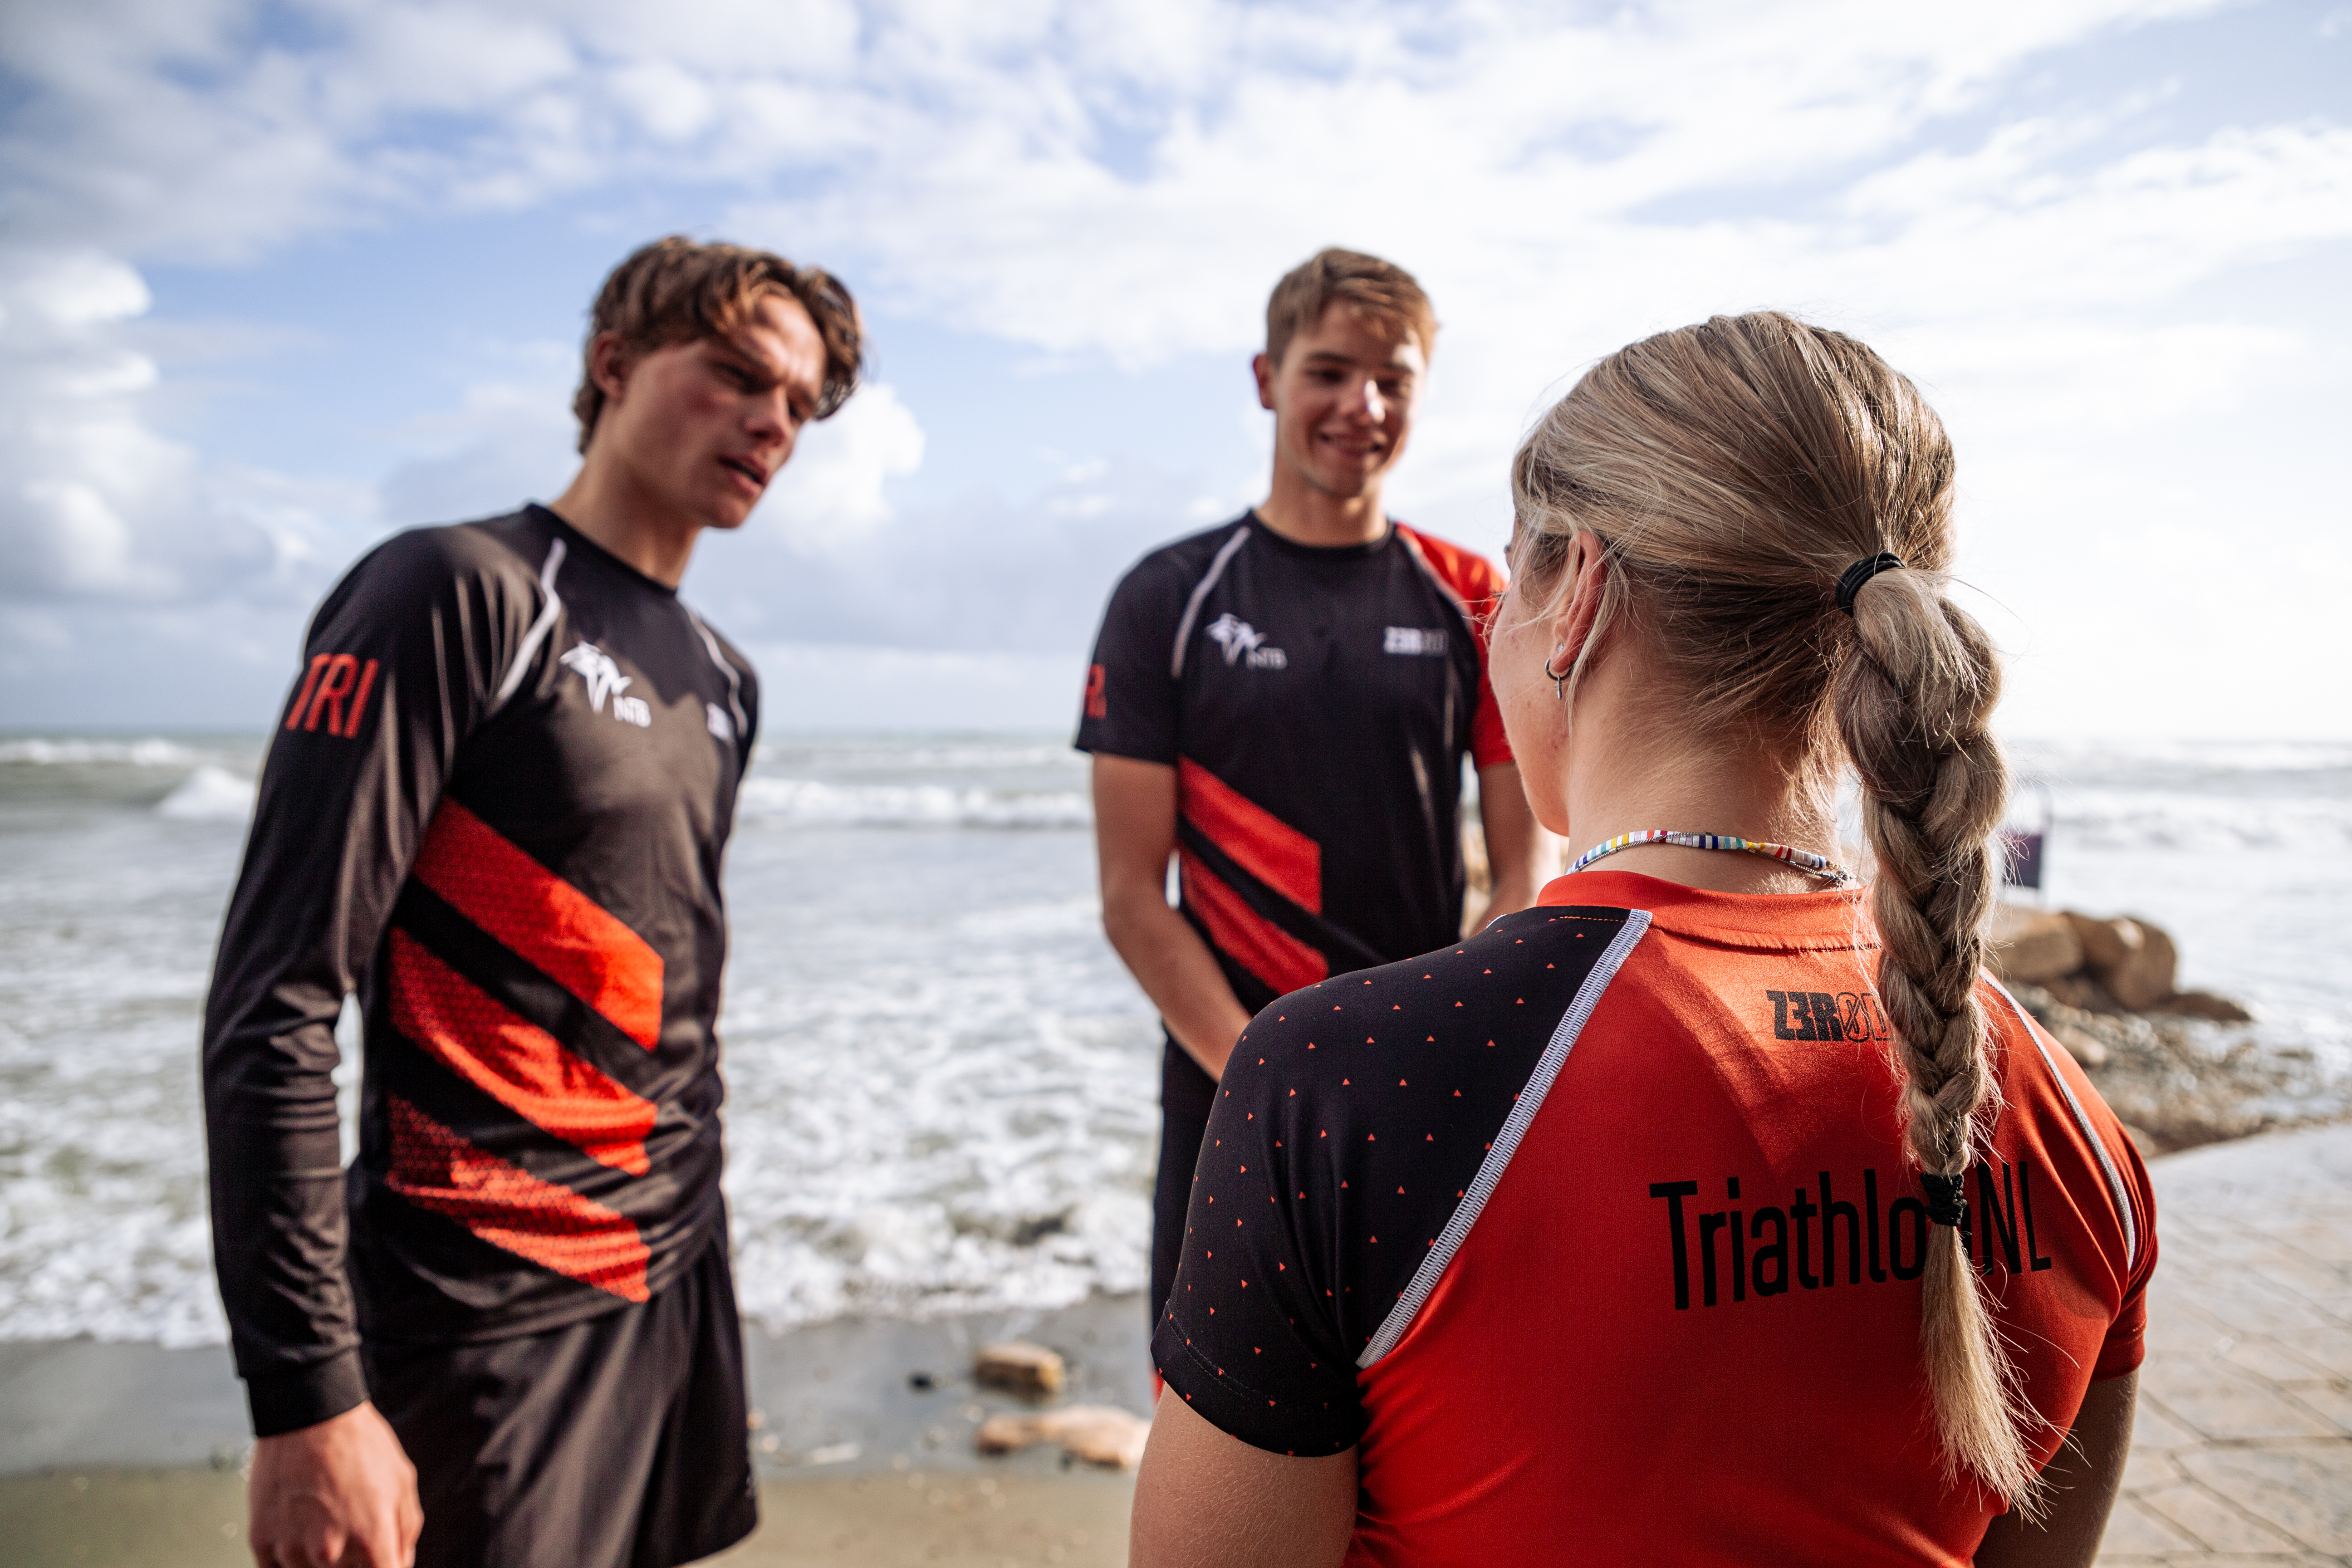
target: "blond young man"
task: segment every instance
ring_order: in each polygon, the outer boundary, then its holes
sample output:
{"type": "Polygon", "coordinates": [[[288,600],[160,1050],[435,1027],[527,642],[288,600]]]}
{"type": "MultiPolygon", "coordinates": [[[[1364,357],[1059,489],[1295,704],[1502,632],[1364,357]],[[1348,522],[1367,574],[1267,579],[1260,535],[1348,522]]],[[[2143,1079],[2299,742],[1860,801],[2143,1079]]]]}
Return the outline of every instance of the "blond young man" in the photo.
{"type": "Polygon", "coordinates": [[[757,1521],[720,1173],[716,1011],[728,937],[718,875],[759,712],[753,672],[675,593],[701,531],[740,527],[809,421],[829,416],[855,389],[862,349],[856,305],[833,278],[764,252],[669,238],[641,249],[610,275],[594,306],[578,398],[583,466],[553,506],[395,536],[361,560],[319,608],[291,702],[278,721],[207,1005],[204,1067],[218,1276],[257,1437],[251,1483],[251,1548],[263,1568],[409,1563],[661,1566],[719,1552],[757,1521]],[[357,991],[366,1047],[357,1160],[339,1169],[333,1026],[346,994],[357,991]]]}
{"type": "Polygon", "coordinates": [[[1236,520],[1154,551],[1113,592],[1092,657],[1076,745],[1091,753],[1105,926],[1114,946],[1163,1016],[1162,1139],[1156,1188],[1152,1313],[1165,1316],[1203,1128],[1229,1054],[1250,1016],[1285,992],[1453,942],[1461,933],[1465,877],[1457,819],[1465,757],[1475,763],[1496,916],[1524,907],[1535,895],[1538,838],[1486,679],[1486,624],[1503,579],[1485,559],[1390,520],[1381,488],[1405,447],[1436,332],[1431,303],[1408,272],[1370,255],[1328,248],[1281,279],[1268,303],[1266,348],[1252,361],[1261,403],[1275,415],[1275,456],[1267,499],[1236,520]],[[1164,896],[1171,856],[1179,863],[1181,908],[1164,896]]]}

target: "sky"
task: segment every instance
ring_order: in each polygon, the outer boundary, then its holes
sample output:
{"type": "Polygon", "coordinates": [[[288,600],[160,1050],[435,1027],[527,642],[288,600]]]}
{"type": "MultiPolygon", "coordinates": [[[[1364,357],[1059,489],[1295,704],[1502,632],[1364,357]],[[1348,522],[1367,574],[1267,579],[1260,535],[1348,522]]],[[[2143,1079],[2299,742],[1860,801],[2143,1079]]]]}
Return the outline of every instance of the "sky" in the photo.
{"type": "Polygon", "coordinates": [[[604,272],[638,243],[669,231],[758,244],[837,272],[865,304],[874,351],[866,386],[803,446],[744,531],[702,543],[684,593],[761,665],[770,729],[1061,728],[1072,721],[1093,624],[1118,574],[1153,544],[1227,519],[1264,494],[1270,437],[1247,368],[1274,279],[1325,244],[1375,250],[1417,274],[1443,321],[1425,405],[1388,493],[1394,515],[1489,552],[1508,534],[1508,457],[1531,421],[1595,359],[1636,337],[1721,312],[1779,307],[1863,337],[1922,386],[1959,452],[1962,592],[2010,657],[2003,729],[2024,738],[2352,738],[2352,506],[2340,476],[2352,383],[2352,4],[2194,0],[1643,5],[1216,4],[1214,0],[713,0],[657,5],[605,0],[17,0],[0,13],[0,728],[263,729],[293,675],[307,610],[361,551],[396,528],[498,513],[564,487],[584,310],[604,272]]]}

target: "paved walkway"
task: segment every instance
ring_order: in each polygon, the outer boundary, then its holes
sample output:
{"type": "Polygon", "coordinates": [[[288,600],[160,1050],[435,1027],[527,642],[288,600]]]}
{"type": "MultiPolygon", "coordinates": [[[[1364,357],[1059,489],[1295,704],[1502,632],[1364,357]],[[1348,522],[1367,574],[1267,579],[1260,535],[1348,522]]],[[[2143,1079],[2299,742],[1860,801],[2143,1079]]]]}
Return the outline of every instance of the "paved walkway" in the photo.
{"type": "Polygon", "coordinates": [[[2100,1560],[2105,1568],[2238,1564],[2352,1564],[2352,1126],[2337,1126],[2198,1150],[2155,1163],[2160,1247],[2133,1453],[2100,1560]]]}

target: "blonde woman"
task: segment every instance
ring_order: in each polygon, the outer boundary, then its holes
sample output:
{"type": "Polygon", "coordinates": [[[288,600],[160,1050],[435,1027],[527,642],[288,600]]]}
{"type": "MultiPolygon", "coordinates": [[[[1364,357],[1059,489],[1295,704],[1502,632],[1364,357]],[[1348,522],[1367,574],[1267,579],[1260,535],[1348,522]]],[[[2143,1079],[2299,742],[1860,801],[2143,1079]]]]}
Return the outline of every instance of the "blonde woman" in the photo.
{"type": "Polygon", "coordinates": [[[1495,627],[1491,675],[1535,814],[1576,856],[1536,906],[1451,949],[1293,992],[1259,1014],[1233,1053],[1198,1165],[1181,1268],[1154,1343],[1166,1387],[1135,1504],[1136,1563],[2091,1563],[2127,1447],[2155,1232],[2147,1177],[2121,1128],[2068,1059],[1984,973],[1982,936],[2008,773],[1990,731],[2000,674],[1984,632],[1942,592],[1952,549],[1953,451],[1916,389],[1858,342],[1775,313],[1664,332],[1603,360],[1539,424],[1515,460],[1515,583],[1495,627]],[[1871,869],[1861,877],[1836,835],[1835,793],[1857,778],[1871,869]]]}

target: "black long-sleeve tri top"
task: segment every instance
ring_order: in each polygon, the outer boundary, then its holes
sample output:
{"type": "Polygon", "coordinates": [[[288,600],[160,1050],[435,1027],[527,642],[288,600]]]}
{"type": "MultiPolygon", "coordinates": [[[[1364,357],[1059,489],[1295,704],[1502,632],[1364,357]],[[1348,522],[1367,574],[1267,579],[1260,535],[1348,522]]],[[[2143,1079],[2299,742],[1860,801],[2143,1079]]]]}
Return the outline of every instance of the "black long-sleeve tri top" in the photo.
{"type": "Polygon", "coordinates": [[[278,720],[205,1010],[204,1071],[215,1259],[237,1365],[261,1436],[326,1420],[367,1396],[358,1343],[468,1342],[539,1331],[646,1299],[692,1259],[720,1214],[717,1016],[727,942],[719,866],[756,727],[757,689],[748,663],[677,599],[542,507],[498,519],[398,534],[357,563],[318,609],[290,702],[278,720]],[[357,1160],[340,1168],[333,1029],[345,995],[356,990],[362,1008],[364,1062],[357,1160]]]}

